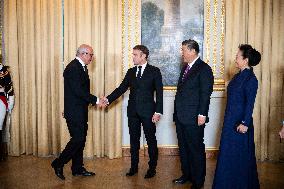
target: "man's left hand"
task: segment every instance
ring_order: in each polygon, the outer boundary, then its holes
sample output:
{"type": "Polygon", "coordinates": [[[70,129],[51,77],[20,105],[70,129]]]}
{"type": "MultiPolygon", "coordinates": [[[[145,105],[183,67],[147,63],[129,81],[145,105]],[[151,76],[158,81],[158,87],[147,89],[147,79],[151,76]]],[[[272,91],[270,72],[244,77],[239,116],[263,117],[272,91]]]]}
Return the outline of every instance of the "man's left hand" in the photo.
{"type": "Polygon", "coordinates": [[[157,123],[160,119],[161,116],[159,114],[155,113],[152,118],[152,122],[155,123],[157,123]]]}
{"type": "Polygon", "coordinates": [[[206,116],[204,116],[198,115],[198,126],[204,125],[206,120],[206,116]]]}

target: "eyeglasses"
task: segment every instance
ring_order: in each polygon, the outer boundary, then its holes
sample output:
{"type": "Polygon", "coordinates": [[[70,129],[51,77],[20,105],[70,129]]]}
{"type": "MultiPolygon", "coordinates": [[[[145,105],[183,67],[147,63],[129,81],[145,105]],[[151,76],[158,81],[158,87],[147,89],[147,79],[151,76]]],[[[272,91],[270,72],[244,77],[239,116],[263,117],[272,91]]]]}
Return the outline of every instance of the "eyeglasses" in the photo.
{"type": "Polygon", "coordinates": [[[84,54],[89,55],[91,56],[89,57],[93,57],[94,55],[94,54],[86,52],[84,52],[84,54]]]}

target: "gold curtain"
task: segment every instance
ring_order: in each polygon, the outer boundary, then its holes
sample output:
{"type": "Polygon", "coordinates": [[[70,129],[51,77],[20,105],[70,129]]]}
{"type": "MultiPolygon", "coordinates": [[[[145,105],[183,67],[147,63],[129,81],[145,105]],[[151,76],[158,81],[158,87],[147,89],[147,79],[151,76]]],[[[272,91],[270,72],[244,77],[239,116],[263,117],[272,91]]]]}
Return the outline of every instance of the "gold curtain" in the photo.
{"type": "MultiPolygon", "coordinates": [[[[15,107],[12,114],[10,151],[10,155],[31,154],[41,156],[46,156],[52,154],[58,154],[65,146],[69,138],[65,120],[60,116],[63,109],[63,68],[62,59],[64,58],[65,67],[75,56],[76,48],[83,43],[90,44],[94,49],[96,56],[96,61],[90,66],[89,71],[91,82],[91,93],[99,96],[114,89],[121,80],[122,73],[121,68],[122,63],[121,50],[121,22],[120,1],[85,0],[81,1],[72,0],[64,1],[64,41],[63,43],[62,0],[11,0],[4,2],[4,30],[6,57],[6,64],[11,67],[12,76],[16,96],[15,107]]],[[[112,158],[121,157],[121,103],[104,112],[91,106],[89,113],[89,128],[84,157],[105,156],[112,158]]]]}
{"type": "Polygon", "coordinates": [[[50,155],[51,147],[59,143],[55,139],[60,127],[60,119],[59,114],[60,110],[58,101],[59,83],[57,82],[61,75],[60,70],[60,56],[61,48],[60,44],[61,20],[61,0],[41,1],[36,0],[22,1],[10,0],[12,1],[4,1],[4,30],[6,57],[6,64],[10,66],[15,92],[15,107],[12,114],[10,151],[10,155],[31,154],[42,156],[50,155]]]}
{"type": "MultiPolygon", "coordinates": [[[[121,82],[122,74],[122,67],[121,14],[121,2],[118,0],[86,0],[82,1],[72,0],[64,1],[64,59],[65,65],[73,59],[74,59],[76,47],[83,43],[89,44],[93,47],[96,56],[95,61],[89,68],[89,73],[91,81],[91,92],[96,95],[100,96],[113,90],[121,82]]],[[[85,151],[85,156],[92,157],[95,155],[99,157],[106,155],[111,158],[121,157],[122,153],[121,146],[122,134],[121,105],[121,101],[115,106],[113,106],[106,111],[102,111],[96,108],[90,108],[89,115],[89,128],[85,151]]],[[[64,136],[68,133],[65,126],[64,128],[64,136]]]]}
{"type": "Polygon", "coordinates": [[[284,50],[284,0],[237,0],[233,1],[226,1],[226,26],[225,49],[226,82],[236,73],[234,62],[235,56],[237,52],[239,44],[248,43],[261,52],[262,56],[262,60],[259,65],[253,68],[259,81],[259,87],[253,115],[254,119],[255,133],[256,153],[258,159],[263,160],[267,159],[272,160],[276,160],[283,159],[284,155],[281,151],[283,152],[283,147],[279,143],[278,131],[281,127],[281,122],[283,118],[283,109],[284,105],[283,96],[284,50]]]}

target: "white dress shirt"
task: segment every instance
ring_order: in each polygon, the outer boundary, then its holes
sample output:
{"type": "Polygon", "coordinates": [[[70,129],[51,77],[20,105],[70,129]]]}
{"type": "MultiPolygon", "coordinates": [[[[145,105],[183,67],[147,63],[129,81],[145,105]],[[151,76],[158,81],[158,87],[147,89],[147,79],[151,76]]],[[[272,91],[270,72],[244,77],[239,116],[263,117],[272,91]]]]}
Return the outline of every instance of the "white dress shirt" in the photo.
{"type": "Polygon", "coordinates": [[[86,64],[78,57],[75,58],[80,62],[82,66],[84,71],[86,71],[85,68],[86,64]]]}
{"type": "Polygon", "coordinates": [[[188,67],[189,65],[191,69],[194,64],[195,64],[196,60],[200,57],[199,56],[190,63],[188,63],[188,67]]]}
{"type": "Polygon", "coordinates": [[[137,68],[136,71],[136,78],[138,73],[139,69],[139,66],[142,66],[141,71],[141,78],[142,76],[144,71],[147,65],[147,62],[142,65],[137,65],[136,68],[137,68]]]}

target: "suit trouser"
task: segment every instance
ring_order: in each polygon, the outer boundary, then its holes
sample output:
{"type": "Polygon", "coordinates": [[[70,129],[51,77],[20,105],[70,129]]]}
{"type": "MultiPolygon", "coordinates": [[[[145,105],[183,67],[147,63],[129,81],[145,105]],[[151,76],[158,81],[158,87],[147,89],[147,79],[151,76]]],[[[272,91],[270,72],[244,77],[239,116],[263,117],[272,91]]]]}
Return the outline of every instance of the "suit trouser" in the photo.
{"type": "Polygon", "coordinates": [[[0,160],[1,162],[4,158],[4,147],[3,149],[4,145],[2,141],[2,130],[0,130],[0,160]]]}
{"type": "Polygon", "coordinates": [[[85,145],[88,127],[87,122],[77,122],[66,120],[68,129],[71,137],[65,148],[60,155],[58,159],[55,160],[56,166],[61,167],[62,167],[72,159],[72,166],[71,168],[73,173],[79,172],[82,171],[83,167],[83,152],[85,145]]]}
{"type": "Polygon", "coordinates": [[[152,117],[147,118],[139,116],[137,113],[136,115],[128,117],[128,122],[130,138],[130,142],[131,162],[131,167],[135,169],[138,169],[139,157],[140,141],[141,133],[141,124],[142,124],[146,139],[148,147],[148,152],[150,160],[149,160],[148,164],[150,169],[155,169],[157,165],[158,153],[157,142],[155,132],[156,134],[156,127],[154,123],[152,121],[152,117]]]}
{"type": "Polygon", "coordinates": [[[181,169],[184,177],[190,181],[197,186],[201,186],[204,184],[206,172],[206,158],[204,140],[204,129],[205,125],[199,126],[196,124],[190,125],[185,125],[181,123],[177,119],[176,124],[176,129],[178,141],[179,149],[181,164],[181,169]]]}

